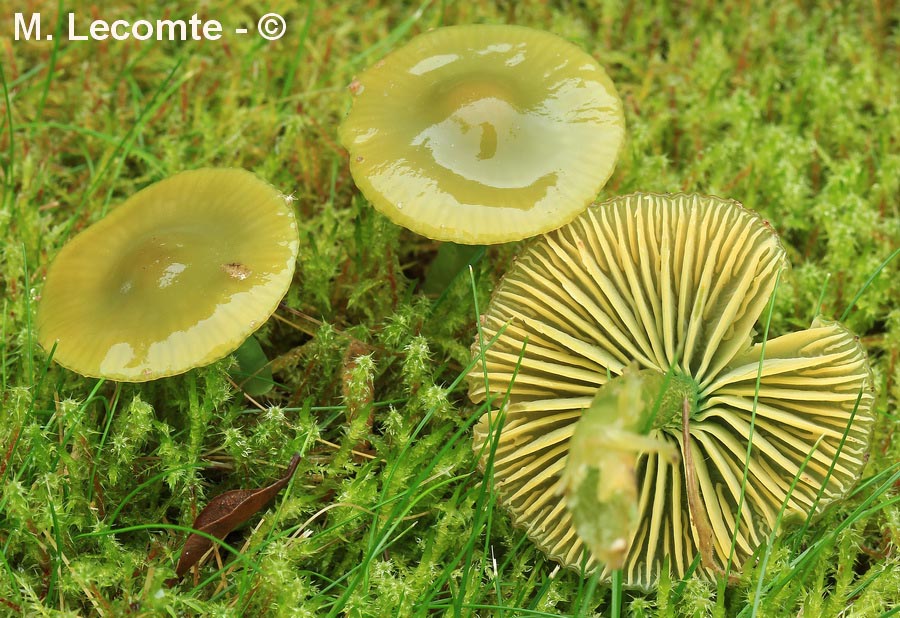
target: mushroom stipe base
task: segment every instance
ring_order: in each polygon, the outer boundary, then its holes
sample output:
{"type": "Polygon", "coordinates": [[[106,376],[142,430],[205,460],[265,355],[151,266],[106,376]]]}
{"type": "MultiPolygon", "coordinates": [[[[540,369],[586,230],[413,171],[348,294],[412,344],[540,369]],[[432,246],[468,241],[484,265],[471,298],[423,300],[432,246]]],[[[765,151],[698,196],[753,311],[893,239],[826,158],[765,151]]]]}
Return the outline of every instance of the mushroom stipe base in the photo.
{"type": "Polygon", "coordinates": [[[651,409],[651,413],[642,429],[641,433],[647,433],[650,429],[673,432],[681,430],[683,423],[683,411],[686,401],[690,416],[696,415],[698,408],[699,385],[689,376],[674,373],[670,370],[667,374],[652,372],[652,378],[648,379],[647,388],[650,392],[657,392],[656,398],[651,409]]]}

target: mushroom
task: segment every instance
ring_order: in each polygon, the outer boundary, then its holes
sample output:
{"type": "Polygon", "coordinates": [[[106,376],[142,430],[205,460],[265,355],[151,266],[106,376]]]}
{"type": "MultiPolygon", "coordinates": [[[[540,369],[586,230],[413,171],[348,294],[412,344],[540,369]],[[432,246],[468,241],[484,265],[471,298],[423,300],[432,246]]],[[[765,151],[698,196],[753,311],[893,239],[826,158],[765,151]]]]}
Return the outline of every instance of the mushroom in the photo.
{"type": "Polygon", "coordinates": [[[248,171],[236,169],[203,169],[184,172],[140,190],[104,218],[79,234],[62,248],[48,270],[37,314],[38,341],[58,363],[82,375],[131,382],[141,382],[180,373],[212,362],[232,352],[272,314],[291,282],[298,249],[298,231],[292,210],[277,190],[248,171]]]}
{"type": "Polygon", "coordinates": [[[604,567],[603,578],[621,564],[626,585],[648,588],[655,584],[665,563],[673,576],[684,577],[698,553],[702,558],[698,571],[708,578],[742,566],[774,528],[783,503],[787,517],[814,515],[847,493],[862,473],[873,423],[873,378],[859,339],[838,323],[817,317],[808,329],[753,344],[753,326],[772,296],[780,271],[787,266],[783,247],[767,222],[734,201],[695,195],[633,194],[592,207],[568,225],[529,244],[501,282],[481,320],[483,342],[496,338],[491,346],[472,345],[478,361],[468,377],[471,401],[508,401],[502,415],[486,414],[475,428],[474,447],[485,467],[494,439],[493,479],[501,501],[533,541],[549,556],[567,567],[604,567]],[[590,519],[590,510],[617,504],[635,509],[611,523],[590,519]],[[629,475],[606,488],[617,465],[629,475]],[[569,453],[579,443],[588,444],[592,452],[569,453]],[[655,396],[641,399],[627,393],[633,388],[655,396]],[[621,420],[610,409],[631,409],[621,420]],[[628,377],[628,365],[636,365],[638,376],[628,377]],[[741,498],[746,461],[746,487],[741,498]]]}
{"type": "Polygon", "coordinates": [[[596,61],[578,47],[554,35],[524,27],[500,25],[469,25],[440,28],[420,35],[361,74],[350,87],[354,95],[352,109],[340,128],[340,140],[349,152],[352,176],[365,197],[392,221],[430,238],[465,244],[490,244],[523,239],[561,226],[583,211],[611,175],[625,134],[623,106],[610,79],[596,61]]]}

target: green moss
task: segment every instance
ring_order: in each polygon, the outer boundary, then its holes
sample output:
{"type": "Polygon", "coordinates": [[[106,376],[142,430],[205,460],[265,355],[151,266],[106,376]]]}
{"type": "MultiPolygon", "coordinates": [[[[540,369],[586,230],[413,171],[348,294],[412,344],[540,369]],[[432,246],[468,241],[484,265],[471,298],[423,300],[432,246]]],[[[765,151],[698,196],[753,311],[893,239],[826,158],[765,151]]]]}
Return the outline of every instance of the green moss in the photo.
{"type": "Polygon", "coordinates": [[[652,420],[652,428],[657,429],[668,429],[670,433],[678,434],[683,426],[684,403],[686,399],[689,406],[689,414],[693,415],[696,411],[697,406],[698,386],[694,380],[686,376],[678,374],[670,375],[661,375],[657,374],[651,382],[650,391],[656,393],[655,398],[649,409],[655,409],[655,416],[652,420]]]}

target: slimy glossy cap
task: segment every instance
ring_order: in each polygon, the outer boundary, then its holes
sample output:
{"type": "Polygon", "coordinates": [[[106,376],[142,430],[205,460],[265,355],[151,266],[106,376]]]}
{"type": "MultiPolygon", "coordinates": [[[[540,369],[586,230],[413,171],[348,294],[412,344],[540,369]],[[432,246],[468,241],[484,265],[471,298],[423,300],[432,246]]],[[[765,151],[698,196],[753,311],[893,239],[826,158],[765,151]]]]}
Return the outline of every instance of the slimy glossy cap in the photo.
{"type": "MultiPolygon", "coordinates": [[[[731,570],[739,572],[775,526],[783,503],[787,518],[815,514],[847,493],[863,472],[873,423],[873,381],[864,350],[856,337],[840,324],[817,318],[809,329],[753,344],[754,327],[772,295],[779,272],[787,266],[784,249],[769,224],[736,202],[706,196],[634,194],[593,206],[569,224],[528,244],[498,287],[482,319],[483,341],[498,340],[481,352],[478,340],[472,348],[478,362],[468,377],[470,399],[480,403],[490,391],[496,402],[508,401],[499,437],[487,413],[475,428],[475,451],[486,457],[485,445],[497,440],[492,476],[501,501],[540,549],[565,566],[594,568],[604,557],[589,550],[573,524],[573,511],[592,542],[622,565],[625,585],[649,588],[657,582],[665,563],[674,577],[684,577],[698,554],[705,555],[697,572],[712,579],[730,562],[732,539],[736,541],[731,570]],[[643,430],[637,422],[623,429],[640,434],[652,447],[629,445],[614,413],[621,397],[611,386],[626,379],[625,367],[670,379],[665,397],[643,430]],[[607,522],[590,522],[588,509],[564,499],[575,488],[581,501],[624,506],[632,495],[634,511],[613,531],[607,522]],[[626,461],[633,452],[635,488],[580,485],[626,461]],[[566,474],[572,436],[581,432],[578,442],[604,445],[606,460],[590,463],[591,452],[581,452],[566,474]],[[682,401],[691,402],[686,424],[682,401]],[[589,425],[580,420],[594,406],[589,425]],[[742,490],[745,461],[748,467],[746,489],[742,490]],[[609,422],[605,433],[593,428],[609,422]]],[[[621,472],[608,477],[625,482],[621,472]]]]}
{"type": "Polygon", "coordinates": [[[291,282],[298,249],[298,234],[293,212],[280,192],[248,171],[236,169],[202,169],[184,172],[143,189],[65,245],[48,270],[37,314],[38,340],[48,352],[55,345],[54,360],[79,374],[121,381],[140,382],[176,374],[210,363],[232,352],[272,314],[291,282]]]}
{"type": "Polygon", "coordinates": [[[349,152],[351,172],[358,187],[375,207],[395,222],[430,238],[466,244],[489,244],[521,239],[551,230],[571,220],[592,201],[612,173],[625,133],[623,108],[613,84],[599,64],[582,49],[552,34],[518,26],[473,25],[442,28],[420,35],[361,74],[350,88],[355,96],[351,112],[340,128],[340,139],[349,152]]]}

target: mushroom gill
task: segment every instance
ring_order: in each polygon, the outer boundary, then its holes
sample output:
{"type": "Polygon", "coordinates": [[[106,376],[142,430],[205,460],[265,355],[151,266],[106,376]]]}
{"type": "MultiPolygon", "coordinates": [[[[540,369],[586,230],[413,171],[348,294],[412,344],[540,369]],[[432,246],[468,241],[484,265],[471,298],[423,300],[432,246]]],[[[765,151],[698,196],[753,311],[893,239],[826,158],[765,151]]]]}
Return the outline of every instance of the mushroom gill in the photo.
{"type": "Polygon", "coordinates": [[[573,525],[573,510],[582,525],[585,512],[575,501],[573,480],[584,481],[584,470],[566,469],[570,458],[582,467],[592,456],[568,454],[573,433],[581,432],[613,470],[618,464],[609,453],[633,453],[634,492],[623,486],[617,500],[632,494],[635,516],[622,524],[625,547],[615,537],[627,586],[652,587],[665,563],[674,576],[683,577],[698,554],[702,555],[699,571],[709,578],[725,570],[735,540],[732,568],[739,571],[775,524],[782,502],[789,514],[817,513],[847,492],[861,474],[872,426],[872,380],[865,353],[856,338],[840,324],[817,317],[810,329],[753,344],[754,325],[768,303],[781,270],[787,266],[784,250],[769,224],[734,201],[695,195],[633,194],[593,206],[569,224],[528,244],[501,282],[482,318],[484,342],[497,338],[491,346],[472,345],[478,361],[468,377],[471,401],[509,399],[502,415],[486,414],[475,428],[474,448],[486,464],[489,440],[498,441],[492,471],[497,493],[514,520],[545,553],[567,567],[596,566],[600,557],[613,562],[616,552],[591,552],[573,525]],[[615,408],[626,390],[608,391],[631,373],[629,365],[662,389],[653,408],[643,407],[630,422],[598,442],[596,428],[614,417],[604,411],[577,430],[585,410],[615,408]],[[746,461],[747,477],[743,503],[738,510],[746,461]],[[627,447],[628,431],[637,438],[627,447]]]}

